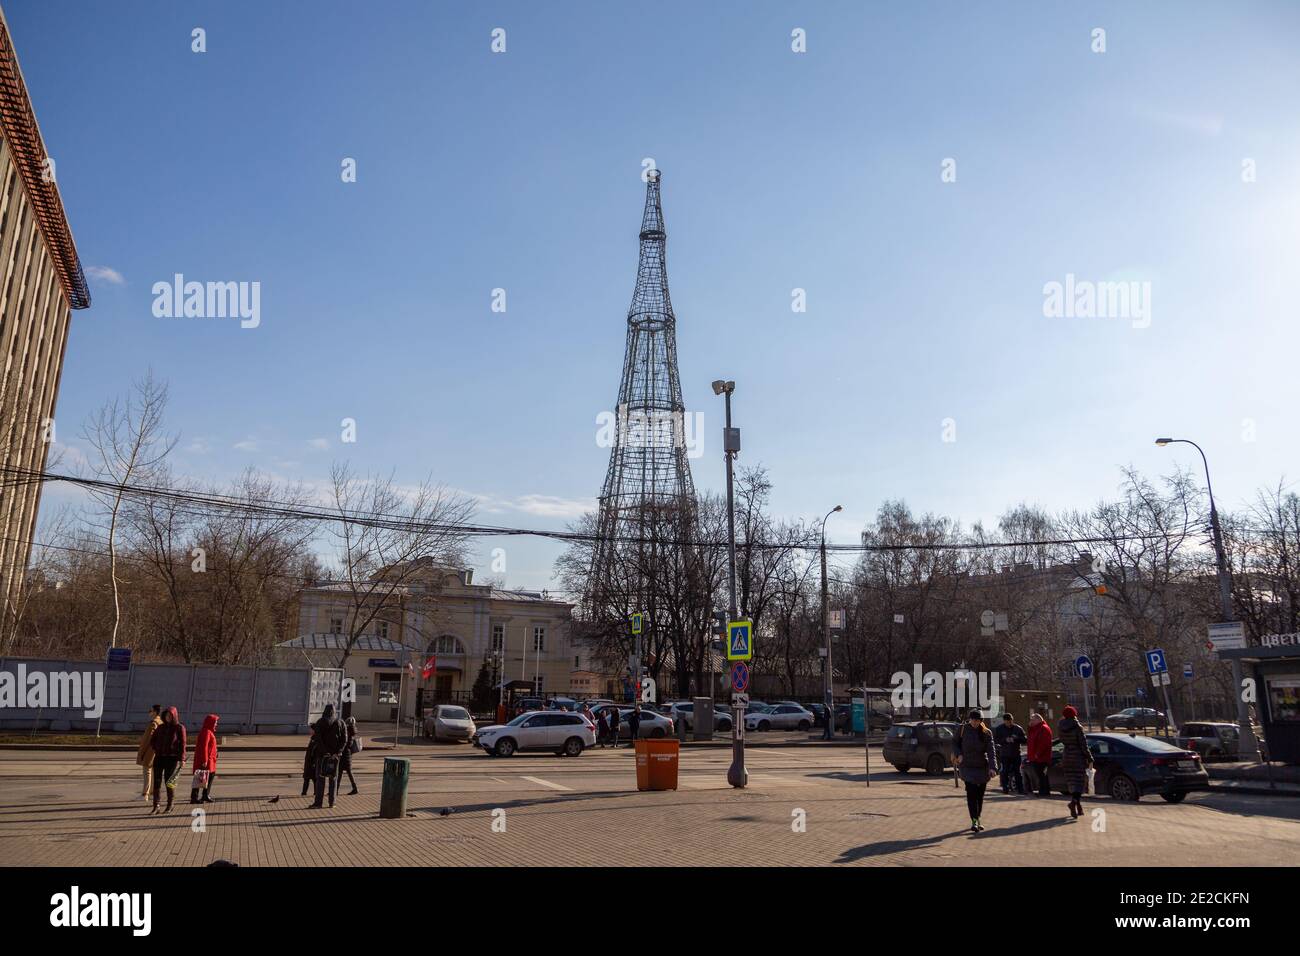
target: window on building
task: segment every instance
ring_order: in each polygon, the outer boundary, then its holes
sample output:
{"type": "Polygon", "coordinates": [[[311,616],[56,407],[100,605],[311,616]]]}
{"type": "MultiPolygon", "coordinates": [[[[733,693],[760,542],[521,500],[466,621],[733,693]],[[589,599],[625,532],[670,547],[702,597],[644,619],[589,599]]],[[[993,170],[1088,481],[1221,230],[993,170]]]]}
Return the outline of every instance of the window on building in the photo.
{"type": "Polygon", "coordinates": [[[335,634],[343,634],[343,616],[330,616],[330,633],[335,634]]]}
{"type": "Polygon", "coordinates": [[[501,652],[504,650],[505,636],[505,624],[494,624],[492,627],[492,639],[491,648],[493,652],[501,652]]]}
{"type": "Polygon", "coordinates": [[[580,656],[575,656],[574,661],[574,669],[580,669],[580,656]]]}
{"type": "Polygon", "coordinates": [[[382,639],[387,639],[389,635],[389,622],[385,621],[378,621],[375,625],[375,632],[376,636],[382,639]]]}
{"type": "Polygon", "coordinates": [[[541,695],[543,691],[544,675],[536,675],[534,679],[534,694],[541,695]]]}
{"type": "Polygon", "coordinates": [[[546,626],[533,626],[533,651],[538,652],[545,651],[546,626]]]}
{"type": "Polygon", "coordinates": [[[463,646],[459,640],[453,636],[449,635],[445,635],[438,638],[436,642],[436,653],[441,654],[464,654],[463,646]]]}
{"type": "Polygon", "coordinates": [[[378,687],[377,702],[382,705],[397,705],[399,700],[401,674],[380,674],[376,675],[378,687]]]}

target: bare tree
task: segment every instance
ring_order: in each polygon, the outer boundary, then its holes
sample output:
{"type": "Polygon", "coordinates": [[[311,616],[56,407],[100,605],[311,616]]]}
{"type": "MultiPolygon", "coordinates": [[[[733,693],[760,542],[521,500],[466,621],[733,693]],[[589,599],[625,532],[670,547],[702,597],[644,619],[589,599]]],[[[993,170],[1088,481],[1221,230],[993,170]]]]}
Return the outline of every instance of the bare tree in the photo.
{"type": "Polygon", "coordinates": [[[107,539],[114,606],[114,616],[110,647],[115,647],[121,620],[120,583],[117,558],[117,530],[127,486],[133,484],[149,484],[158,474],[167,456],[175,446],[179,436],[164,435],[163,423],[168,397],[167,383],[155,379],[151,371],[143,379],[133,384],[125,397],[112,399],[90,418],[83,428],[83,436],[93,451],[89,467],[96,478],[116,486],[114,490],[96,490],[91,493],[106,510],[108,518],[107,539]]]}

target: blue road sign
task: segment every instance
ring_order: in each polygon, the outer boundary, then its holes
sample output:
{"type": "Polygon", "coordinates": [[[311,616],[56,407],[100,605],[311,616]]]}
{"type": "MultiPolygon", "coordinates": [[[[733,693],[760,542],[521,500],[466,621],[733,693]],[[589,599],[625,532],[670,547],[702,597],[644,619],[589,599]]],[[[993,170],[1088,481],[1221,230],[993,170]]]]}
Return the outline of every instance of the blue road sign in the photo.
{"type": "Polygon", "coordinates": [[[1163,649],[1153,649],[1145,652],[1145,656],[1149,674],[1153,675],[1160,674],[1167,672],[1167,665],[1163,649]]]}
{"type": "Polygon", "coordinates": [[[1140,699],[1145,699],[1147,695],[1145,688],[1141,687],[1137,687],[1135,696],[1140,699]]]}
{"type": "Polygon", "coordinates": [[[742,661],[737,661],[732,664],[731,673],[731,684],[734,692],[739,693],[743,693],[747,691],[750,674],[748,665],[742,661]]]}
{"type": "Polygon", "coordinates": [[[728,623],[727,660],[751,660],[753,655],[752,640],[752,623],[748,620],[739,620],[728,623]]]}
{"type": "Polygon", "coordinates": [[[131,648],[113,648],[108,650],[106,665],[106,670],[110,671],[123,670],[129,670],[131,661],[131,648]]]}
{"type": "Polygon", "coordinates": [[[1093,663],[1090,657],[1086,655],[1080,655],[1075,662],[1079,677],[1085,680],[1091,678],[1093,671],[1093,663]]]}
{"type": "Polygon", "coordinates": [[[1189,679],[1193,678],[1193,665],[1190,663],[1185,663],[1183,670],[1183,677],[1189,679]]]}

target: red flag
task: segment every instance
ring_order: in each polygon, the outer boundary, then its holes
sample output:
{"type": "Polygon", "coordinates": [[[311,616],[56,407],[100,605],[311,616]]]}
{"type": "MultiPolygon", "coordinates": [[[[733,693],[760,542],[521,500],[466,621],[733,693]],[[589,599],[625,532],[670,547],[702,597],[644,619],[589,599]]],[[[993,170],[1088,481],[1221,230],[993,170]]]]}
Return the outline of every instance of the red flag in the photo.
{"type": "Polygon", "coordinates": [[[436,671],[436,655],[433,655],[426,660],[423,666],[422,675],[425,680],[429,679],[436,671]]]}

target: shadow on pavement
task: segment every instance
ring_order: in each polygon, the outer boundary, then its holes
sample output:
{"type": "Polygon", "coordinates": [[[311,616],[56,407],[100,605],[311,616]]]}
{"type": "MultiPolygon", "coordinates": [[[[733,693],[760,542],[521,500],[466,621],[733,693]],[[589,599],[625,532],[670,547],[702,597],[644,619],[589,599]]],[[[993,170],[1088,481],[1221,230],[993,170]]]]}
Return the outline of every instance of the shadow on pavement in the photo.
{"type": "Polygon", "coordinates": [[[936,847],[946,840],[968,833],[968,830],[957,830],[942,834],[909,840],[896,840],[864,845],[846,850],[833,862],[837,863],[849,863],[864,859],[919,849],[936,847]]]}

